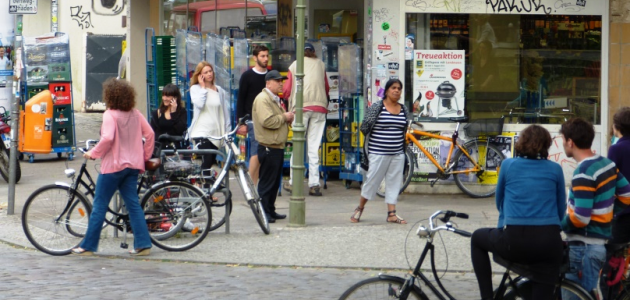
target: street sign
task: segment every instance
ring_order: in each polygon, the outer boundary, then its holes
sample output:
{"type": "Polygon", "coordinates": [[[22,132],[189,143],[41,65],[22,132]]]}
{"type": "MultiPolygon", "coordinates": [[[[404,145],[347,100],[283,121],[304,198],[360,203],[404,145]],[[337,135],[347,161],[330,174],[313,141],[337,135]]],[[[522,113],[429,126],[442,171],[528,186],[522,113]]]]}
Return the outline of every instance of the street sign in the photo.
{"type": "Polygon", "coordinates": [[[9,0],[9,13],[12,14],[36,14],[37,12],[38,4],[38,0],[9,0]]]}

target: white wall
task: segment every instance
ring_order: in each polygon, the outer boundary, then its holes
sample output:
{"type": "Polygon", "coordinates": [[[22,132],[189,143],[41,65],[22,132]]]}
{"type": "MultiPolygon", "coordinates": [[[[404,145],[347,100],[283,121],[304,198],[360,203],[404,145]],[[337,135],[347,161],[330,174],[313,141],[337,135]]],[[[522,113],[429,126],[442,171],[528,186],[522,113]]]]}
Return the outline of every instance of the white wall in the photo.
{"type": "Polygon", "coordinates": [[[127,44],[129,55],[127,65],[127,75],[128,79],[136,91],[136,106],[142,113],[146,113],[146,70],[145,47],[145,29],[151,26],[151,0],[134,0],[130,3],[128,15],[127,44]]]}
{"type": "MultiPolygon", "coordinates": [[[[84,101],[83,94],[85,75],[84,65],[85,59],[85,39],[88,32],[93,34],[120,35],[126,34],[126,29],[122,27],[122,17],[125,13],[127,9],[121,9],[115,10],[102,8],[100,0],[58,0],[58,31],[69,34],[70,38],[70,48],[73,90],[73,100],[75,110],[80,110],[84,101]]],[[[51,28],[51,4],[49,0],[41,1],[38,1],[38,14],[34,15],[24,15],[23,36],[36,36],[50,32],[51,28]]],[[[117,0],[118,7],[122,6],[123,0],[117,0]]]]}

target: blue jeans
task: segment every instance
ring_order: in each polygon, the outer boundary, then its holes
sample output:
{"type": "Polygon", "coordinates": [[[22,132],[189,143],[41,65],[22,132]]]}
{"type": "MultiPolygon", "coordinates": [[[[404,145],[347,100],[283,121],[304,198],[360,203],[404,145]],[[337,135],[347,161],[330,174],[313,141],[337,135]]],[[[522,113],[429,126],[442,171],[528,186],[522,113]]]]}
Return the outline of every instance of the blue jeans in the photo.
{"type": "Polygon", "coordinates": [[[99,175],[97,181],[93,206],[88,225],[86,235],[80,246],[82,248],[89,251],[97,251],[98,245],[103,224],[109,203],[116,190],[120,192],[129,215],[134,238],[134,248],[138,249],[151,248],[151,242],[145,218],[144,213],[139,203],[137,192],[137,182],[139,170],[127,168],[121,171],[113,173],[99,175]]]}
{"type": "MultiPolygon", "coordinates": [[[[584,244],[582,245],[570,245],[570,253],[569,257],[570,261],[570,270],[565,274],[565,278],[580,284],[586,291],[590,292],[597,287],[597,283],[599,278],[599,273],[604,263],[606,256],[606,250],[604,245],[584,244]]],[[[576,298],[568,297],[563,290],[563,299],[578,299],[576,298]]]]}

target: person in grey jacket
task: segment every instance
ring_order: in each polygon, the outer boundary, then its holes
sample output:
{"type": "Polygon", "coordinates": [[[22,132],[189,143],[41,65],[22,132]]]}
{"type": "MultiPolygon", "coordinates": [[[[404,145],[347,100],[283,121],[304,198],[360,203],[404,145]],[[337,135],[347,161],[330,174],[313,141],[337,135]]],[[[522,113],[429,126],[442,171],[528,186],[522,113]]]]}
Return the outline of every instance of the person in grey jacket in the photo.
{"type": "Polygon", "coordinates": [[[406,107],[397,101],[401,99],[403,85],[399,79],[390,79],[385,86],[385,94],[383,100],[376,103],[368,108],[363,122],[360,128],[365,137],[365,141],[361,158],[361,167],[367,171],[362,187],[361,196],[359,205],[355,210],[351,218],[352,223],[359,222],[365,205],[368,201],[374,197],[382,181],[386,181],[385,201],[387,204],[388,212],[386,221],[391,223],[406,224],[407,222],[396,214],[396,207],[399,191],[401,187],[405,158],[404,152],[406,148],[405,134],[411,117],[406,107]]]}

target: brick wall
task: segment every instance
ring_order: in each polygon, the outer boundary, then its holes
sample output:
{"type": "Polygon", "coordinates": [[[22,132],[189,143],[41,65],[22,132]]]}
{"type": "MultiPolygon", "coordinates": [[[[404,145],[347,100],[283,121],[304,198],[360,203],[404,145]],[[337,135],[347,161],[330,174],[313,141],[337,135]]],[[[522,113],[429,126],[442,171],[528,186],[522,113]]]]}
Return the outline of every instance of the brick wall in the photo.
{"type": "Polygon", "coordinates": [[[630,106],[630,0],[610,0],[610,16],[610,35],[609,60],[609,120],[608,128],[610,128],[612,123],[612,117],[617,110],[623,106],[630,106]]]}

